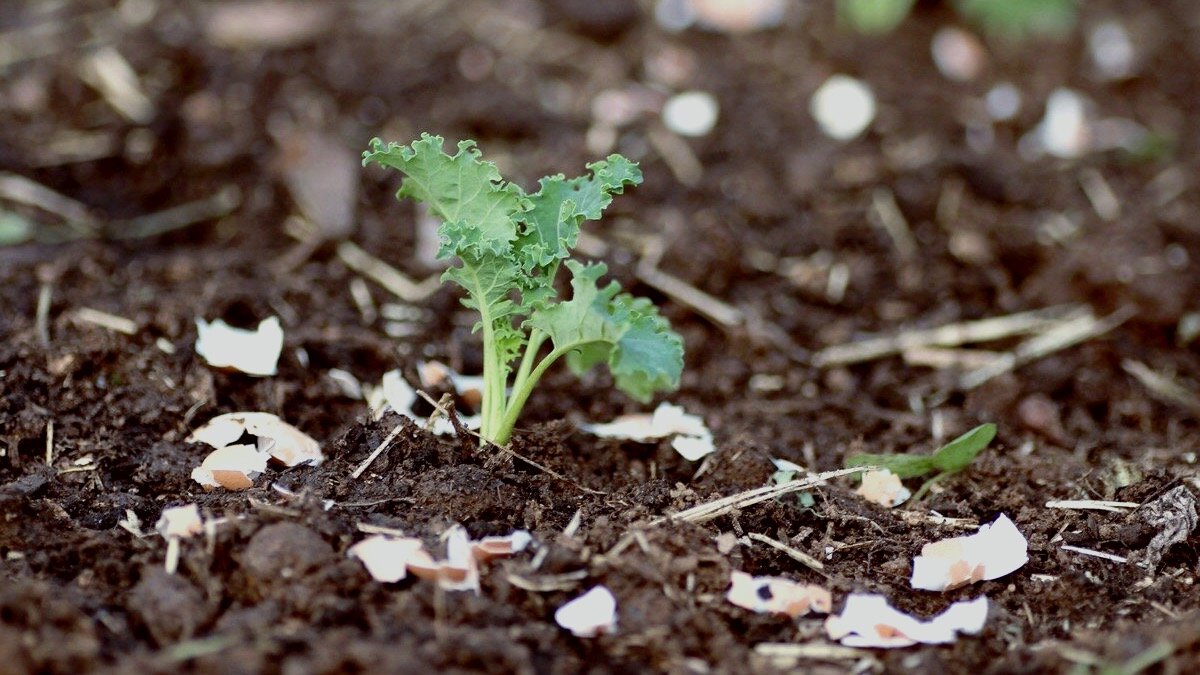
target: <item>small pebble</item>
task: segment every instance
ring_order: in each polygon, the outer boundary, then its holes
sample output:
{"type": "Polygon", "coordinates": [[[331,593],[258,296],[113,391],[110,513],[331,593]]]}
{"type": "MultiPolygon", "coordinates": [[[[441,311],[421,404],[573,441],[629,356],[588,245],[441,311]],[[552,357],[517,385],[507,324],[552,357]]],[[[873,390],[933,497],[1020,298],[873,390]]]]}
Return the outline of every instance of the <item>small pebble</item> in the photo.
{"type": "Polygon", "coordinates": [[[996,121],[1007,121],[1012,119],[1019,113],[1021,105],[1021,93],[1012,83],[1002,82],[992,87],[985,96],[985,106],[989,115],[996,121]]]}
{"type": "Polygon", "coordinates": [[[662,111],[662,118],[665,126],[674,133],[685,136],[694,137],[704,136],[711,132],[717,121],[719,114],[719,104],[712,95],[703,91],[689,91],[677,95],[668,100],[662,111]]]}
{"type": "Polygon", "coordinates": [[[848,141],[858,136],[868,128],[874,119],[876,112],[876,102],[870,88],[860,80],[844,75],[833,75],[818,88],[810,101],[810,112],[825,134],[837,140],[848,141]]]}
{"type": "Polygon", "coordinates": [[[1120,22],[1113,20],[1101,22],[1092,30],[1088,39],[1088,51],[1100,74],[1104,79],[1117,80],[1126,78],[1133,74],[1136,57],[1136,50],[1126,29],[1120,22]]]}

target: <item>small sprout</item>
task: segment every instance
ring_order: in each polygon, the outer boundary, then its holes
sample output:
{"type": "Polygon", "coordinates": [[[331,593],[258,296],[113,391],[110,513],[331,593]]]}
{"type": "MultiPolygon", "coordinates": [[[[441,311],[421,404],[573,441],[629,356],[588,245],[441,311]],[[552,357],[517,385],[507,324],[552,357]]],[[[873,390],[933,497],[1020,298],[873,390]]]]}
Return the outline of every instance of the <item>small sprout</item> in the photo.
{"type": "Polygon", "coordinates": [[[622,293],[617,282],[599,285],[607,269],[603,263],[584,264],[570,258],[584,220],[598,220],[615,195],[643,180],[637,165],[618,154],[588,165],[590,174],[571,179],[560,175],[541,178],[537,192],[527,193],[517,185],[504,181],[494,163],[482,161],[473,141],[461,141],[454,155],[443,152],[443,138],[426,134],[408,146],[374,140],[362,160],[404,173],[397,197],[423,202],[440,222],[438,259],[456,262],[443,274],[443,281],[454,282],[467,292],[464,305],[480,314],[475,329],[481,334],[483,345],[483,383],[480,429],[483,438],[496,444],[506,444],[531,392],[548,368],[562,358],[577,375],[604,363],[612,373],[616,387],[637,400],[648,401],[658,392],[677,389],[682,368],[682,341],[650,301],[622,293]],[[571,275],[572,298],[560,298],[554,281],[564,265],[571,275]]]}
{"type": "Polygon", "coordinates": [[[672,447],[689,461],[696,461],[715,451],[712,434],[700,416],[686,413],[682,407],[664,402],[660,404],[652,415],[640,414],[622,415],[608,423],[582,425],[582,429],[597,436],[645,442],[672,436],[672,447]]]}
{"type": "Polygon", "coordinates": [[[259,452],[254,445],[239,444],[226,446],[213,451],[204,459],[200,467],[194,468],[190,477],[207,489],[220,488],[237,491],[252,487],[256,478],[265,470],[269,457],[267,453],[259,452]]]}
{"type": "Polygon", "coordinates": [[[897,506],[906,501],[912,494],[901,482],[899,476],[886,469],[875,471],[867,471],[862,476],[862,482],[856,493],[863,497],[866,501],[889,508],[897,506]]]}
{"type": "Polygon", "coordinates": [[[727,600],[737,606],[759,613],[772,613],[794,618],[805,615],[811,611],[827,614],[832,608],[832,599],[829,591],[819,586],[799,584],[786,578],[764,576],[756,577],[740,571],[733,571],[731,577],[731,587],[727,593],[727,600]]]}
{"type": "Polygon", "coordinates": [[[211,324],[201,319],[196,319],[197,335],[195,350],[210,366],[218,368],[232,368],[253,376],[274,376],[283,346],[283,332],[278,317],[270,317],[263,320],[254,331],[235,328],[218,319],[211,324]]]}
{"type": "Polygon", "coordinates": [[[989,423],[978,426],[940,448],[931,455],[927,456],[896,454],[860,454],[849,457],[846,461],[846,467],[875,466],[885,469],[902,479],[922,476],[937,471],[936,475],[924,483],[914,495],[913,500],[919,500],[934,483],[965,469],[992,440],[996,434],[996,424],[989,423]]]}
{"type": "Polygon", "coordinates": [[[289,468],[301,464],[318,465],[325,459],[317,441],[273,414],[260,412],[235,412],[220,415],[194,431],[186,440],[191,443],[202,442],[219,449],[238,441],[246,433],[257,437],[257,449],[268,454],[289,468]]]}
{"type": "Polygon", "coordinates": [[[927,622],[894,609],[883,595],[853,594],[848,596],[841,614],[829,617],[825,624],[827,635],[845,646],[865,648],[900,648],[918,644],[945,644],[955,642],[957,632],[973,635],[981,633],[987,619],[988,603],[985,595],[970,601],[957,602],[927,622]]]}
{"type": "Polygon", "coordinates": [[[593,588],[583,595],[561,606],[555,613],[555,620],[558,625],[578,637],[590,638],[615,632],[617,622],[616,599],[608,588],[601,585],[593,588]]]}
{"type": "Polygon", "coordinates": [[[1028,542],[1007,516],[1001,515],[992,524],[982,526],[976,534],[943,540],[926,544],[919,555],[914,558],[911,582],[913,588],[934,591],[946,591],[983,580],[997,579],[1013,572],[1028,562],[1028,542]]]}

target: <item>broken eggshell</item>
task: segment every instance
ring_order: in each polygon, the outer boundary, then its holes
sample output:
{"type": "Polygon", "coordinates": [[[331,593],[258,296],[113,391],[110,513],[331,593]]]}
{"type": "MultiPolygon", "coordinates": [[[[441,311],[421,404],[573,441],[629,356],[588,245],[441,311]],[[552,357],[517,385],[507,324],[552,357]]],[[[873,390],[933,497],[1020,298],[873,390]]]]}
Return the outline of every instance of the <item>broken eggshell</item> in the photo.
{"type": "Polygon", "coordinates": [[[778,614],[794,618],[805,615],[811,611],[827,614],[832,608],[832,599],[829,591],[819,586],[800,584],[784,578],[767,576],[755,577],[740,571],[733,571],[731,577],[731,587],[727,593],[727,600],[735,605],[759,613],[767,613],[778,614]]]}
{"type": "Polygon", "coordinates": [[[302,464],[319,465],[324,458],[319,445],[315,440],[273,414],[260,412],[232,412],[216,417],[197,429],[187,438],[187,442],[202,442],[219,449],[233,443],[246,434],[258,437],[257,449],[270,455],[290,468],[302,464]]]}
{"type": "Polygon", "coordinates": [[[163,510],[155,527],[156,531],[164,538],[186,538],[198,534],[203,531],[203,522],[197,505],[192,503],[185,505],[167,508],[163,510]]]}
{"type": "Polygon", "coordinates": [[[900,478],[887,469],[866,472],[862,475],[861,484],[855,492],[869,502],[890,508],[900,505],[911,497],[911,492],[901,482],[900,478]]]}
{"type": "Polygon", "coordinates": [[[242,490],[253,486],[255,480],[265,469],[270,456],[266,453],[259,452],[254,445],[239,444],[216,449],[205,458],[200,466],[192,470],[191,478],[208,489],[221,487],[230,490],[242,490]]]}
{"type": "Polygon", "coordinates": [[[511,534],[503,537],[497,536],[487,537],[471,542],[472,552],[476,560],[482,562],[502,557],[508,557],[526,549],[533,539],[527,530],[516,530],[511,534]]]}
{"type": "Polygon", "coordinates": [[[283,331],[278,317],[273,316],[261,321],[256,330],[248,330],[232,327],[219,318],[211,323],[201,319],[196,319],[197,335],[195,350],[209,365],[218,368],[232,368],[253,376],[272,376],[276,374],[278,361],[283,347],[283,331]]]}
{"type": "Polygon", "coordinates": [[[400,538],[383,535],[373,535],[353,545],[348,551],[349,556],[360,560],[374,580],[386,583],[394,583],[407,577],[409,562],[414,559],[424,564],[429,558],[420,539],[406,537],[400,538]]]}
{"type": "Polygon", "coordinates": [[[843,646],[866,648],[899,648],[918,644],[944,644],[954,642],[958,633],[975,635],[981,632],[986,622],[988,603],[985,595],[970,601],[956,602],[943,612],[928,621],[924,621],[893,608],[882,595],[868,594],[851,594],[847,598],[841,614],[829,617],[825,624],[827,634],[831,639],[840,641],[843,646]]]}
{"type": "Polygon", "coordinates": [[[976,534],[947,539],[926,544],[919,555],[914,558],[911,585],[916,589],[936,591],[950,590],[982,580],[993,580],[1011,573],[1028,562],[1028,542],[1007,516],[1002,514],[991,525],[983,525],[976,534]]]}
{"type": "Polygon", "coordinates": [[[682,407],[663,402],[659,405],[651,416],[643,413],[619,416],[609,423],[582,425],[582,429],[596,436],[646,442],[674,435],[671,446],[688,461],[696,461],[715,451],[712,435],[701,417],[686,413],[682,407]]]}
{"type": "Polygon", "coordinates": [[[456,591],[474,590],[478,592],[480,588],[478,567],[471,543],[465,529],[460,526],[454,526],[445,534],[447,557],[442,561],[436,561],[426,552],[420,551],[410,556],[407,566],[408,572],[422,579],[436,582],[443,590],[456,591]]]}
{"type": "Polygon", "coordinates": [[[583,595],[561,606],[555,613],[555,621],[561,627],[569,631],[577,637],[590,638],[605,634],[609,634],[615,631],[617,620],[616,599],[607,587],[601,585],[593,588],[583,595]]]}
{"type": "MultiPolygon", "coordinates": [[[[420,424],[424,424],[426,419],[415,414],[412,408],[419,397],[416,391],[404,378],[399,370],[392,370],[384,374],[379,388],[372,390],[368,396],[368,403],[372,410],[375,419],[380,419],[388,408],[420,424]]],[[[429,429],[434,435],[451,435],[456,433],[452,422],[443,416],[434,419],[429,429]]],[[[463,416],[458,417],[466,429],[477,430],[481,424],[481,415],[463,416]]],[[[453,375],[453,371],[446,370],[453,376],[460,379],[451,379],[457,388],[460,380],[468,380],[463,386],[475,386],[471,378],[453,375]]],[[[426,377],[434,371],[427,371],[422,377],[426,377]]],[[[471,390],[467,389],[464,395],[469,397],[471,390]]]]}

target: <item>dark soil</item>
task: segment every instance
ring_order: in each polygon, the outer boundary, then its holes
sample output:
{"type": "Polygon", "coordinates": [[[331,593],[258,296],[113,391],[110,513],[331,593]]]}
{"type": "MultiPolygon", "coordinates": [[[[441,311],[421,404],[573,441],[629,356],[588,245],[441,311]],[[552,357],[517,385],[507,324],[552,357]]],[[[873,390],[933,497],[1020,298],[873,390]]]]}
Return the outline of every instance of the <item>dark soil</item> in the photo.
{"type": "MultiPolygon", "coordinates": [[[[987,71],[973,84],[949,84],[929,62],[929,36],[955,16],[928,2],[893,36],[865,39],[839,31],[827,9],[793,12],[781,28],[739,37],[695,31],[666,35],[649,18],[650,2],[333,2],[322,32],[280,48],[215,47],[202,29],[207,3],[4,3],[0,17],[0,48],[0,167],[83,203],[100,238],[77,239],[81,224],[0,196],[0,207],[37,223],[37,241],[0,249],[0,667],[4,672],[287,672],[747,672],[779,667],[753,651],[760,642],[824,643],[821,619],[756,616],[724,601],[732,569],[829,585],[837,607],[849,591],[880,591],[903,609],[930,616],[952,601],[986,594],[994,606],[984,633],[950,645],[868,653],[868,661],[801,661],[806,669],[936,672],[1081,672],[1157,652],[1161,672],[1194,672],[1200,664],[1198,533],[1169,548],[1155,571],[1062,551],[1062,543],[1136,557],[1153,534],[1124,514],[1045,509],[1048,499],[1149,501],[1180,484],[1195,492],[1200,430],[1194,409],[1157,399],[1121,366],[1133,358],[1196,390],[1200,357],[1176,329],[1199,299],[1200,6],[1188,0],[1089,3],[1074,36],[1018,47],[995,44],[987,71]],[[494,450],[477,452],[389,415],[377,423],[327,375],[335,367],[375,384],[385,371],[434,357],[470,373],[482,362],[469,315],[449,288],[432,295],[406,337],[388,337],[385,319],[363,315],[348,289],[356,276],[327,244],[304,247],[284,233],[297,206],[284,178],[311,148],[292,131],[316,132],[353,155],[374,135],[405,142],[422,130],[471,139],[526,187],[545,172],[577,172],[594,157],[585,143],[596,93],[637,83],[658,103],[674,90],[707,89],[722,103],[715,132],[683,143],[704,170],[688,187],[652,113],[621,130],[614,148],[642,162],[646,184],[618,199],[607,222],[591,229],[616,279],[659,302],[687,342],[686,369],[675,401],[708,420],[720,447],[703,471],[662,445],[600,441],[574,425],[643,408],[612,390],[606,376],[554,373],[533,397],[511,448],[566,479],[494,450]],[[1013,575],[941,595],[910,589],[910,561],[924,543],[962,532],[863,504],[847,480],[815,489],[812,507],[772,501],[702,524],[642,525],[654,517],[768,483],[774,456],[829,471],[854,452],[921,452],[986,420],[999,424],[999,438],[977,462],[907,510],[986,522],[1005,512],[1030,539],[1030,563],[1013,575]],[[951,389],[954,373],[907,365],[900,357],[818,370],[810,353],[867,334],[996,316],[1066,302],[1137,312],[1114,331],[1025,366],[967,394],[951,389]],[[428,582],[375,583],[346,551],[366,524],[396,528],[429,541],[457,522],[479,537],[527,527],[546,556],[535,571],[531,552],[487,566],[481,593],[442,593],[428,582]],[[272,411],[320,440],[330,460],[318,468],[272,469],[248,492],[204,491],[188,477],[205,450],[182,439],[207,418],[235,410],[272,411]],[[1074,161],[1021,159],[1015,140],[1038,121],[1047,92],[1064,85],[1089,94],[1106,117],[1131,117],[1174,141],[1169,152],[1142,159],[1102,152],[1074,161]],[[197,316],[246,325],[278,314],[287,339],[277,377],[257,379],[211,369],[193,352],[197,316]],[[845,146],[823,138],[806,111],[810,92],[833,71],[858,75],[874,87],[882,108],[871,133],[845,146]],[[105,43],[121,51],[152,96],[153,113],[142,125],[127,121],[81,78],[81,59],[105,43]],[[1116,84],[1091,79],[1082,34],[1103,18],[1118,17],[1147,40],[1137,76],[1116,84]],[[637,279],[635,266],[647,237],[663,243],[661,269],[745,312],[744,327],[723,328],[637,279]],[[576,639],[553,624],[554,609],[598,582],[614,590],[621,620],[614,636],[576,639]],[[1018,85],[1026,104],[986,153],[968,149],[963,134],[983,92],[1002,79],[1018,85]],[[162,571],[166,545],[151,529],[164,507],[190,502],[227,521],[211,536],[185,541],[177,575],[162,571]],[[208,197],[236,185],[236,209],[157,236],[121,239],[139,216],[208,197]],[[870,216],[873,193],[890,189],[919,246],[905,261],[870,216]],[[827,578],[748,538],[723,555],[715,540],[718,534],[765,534],[825,561],[827,578]],[[1103,175],[1121,206],[1115,221],[1100,218],[1079,185],[1090,170],[1103,175]],[[583,570],[587,577],[570,590],[527,592],[512,582],[583,570]],[[75,319],[84,306],[132,319],[138,331],[126,336],[75,319]],[[351,472],[398,422],[411,425],[358,481],[351,472]],[[830,265],[845,264],[850,280],[843,298],[826,296],[830,265]],[[151,535],[140,539],[118,525],[132,511],[151,535]],[[46,336],[35,320],[42,289],[50,294],[46,336]],[[112,148],[83,158],[78,132],[112,148]],[[1047,238],[1051,223],[1073,223],[1066,237],[1047,238]],[[612,548],[634,530],[636,544],[612,548]],[[578,532],[561,533],[578,512],[578,532]],[[948,218],[947,194],[961,197],[948,218]]],[[[437,271],[414,253],[414,208],[394,202],[395,176],[364,170],[348,239],[417,279],[437,271]]],[[[399,302],[371,283],[373,303],[399,302]]]]}

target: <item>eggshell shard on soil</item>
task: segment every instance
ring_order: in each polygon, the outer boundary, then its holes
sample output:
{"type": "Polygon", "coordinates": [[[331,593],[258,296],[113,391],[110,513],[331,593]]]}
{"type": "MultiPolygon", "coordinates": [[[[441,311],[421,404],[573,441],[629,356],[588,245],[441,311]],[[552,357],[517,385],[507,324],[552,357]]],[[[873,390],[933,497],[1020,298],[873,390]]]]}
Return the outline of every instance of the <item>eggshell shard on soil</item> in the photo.
{"type": "Polygon", "coordinates": [[[283,331],[278,317],[273,316],[261,321],[256,330],[248,330],[232,327],[219,318],[211,323],[201,319],[196,319],[197,333],[195,351],[211,366],[219,368],[232,368],[253,376],[272,376],[276,374],[278,361],[283,349],[283,331]]]}
{"type": "Polygon", "coordinates": [[[731,577],[731,587],[727,593],[727,600],[737,606],[759,613],[769,613],[782,615],[794,618],[805,615],[811,611],[827,614],[832,608],[832,598],[829,591],[819,586],[800,584],[784,578],[767,576],[755,577],[740,571],[733,571],[731,577]]]}
{"type": "Polygon", "coordinates": [[[197,505],[193,503],[180,506],[167,508],[163,510],[155,527],[156,531],[164,538],[186,538],[198,534],[203,531],[203,522],[197,505]]]}
{"type": "Polygon", "coordinates": [[[273,414],[260,412],[235,412],[220,415],[194,431],[188,438],[188,442],[203,442],[215,448],[222,448],[238,440],[245,434],[257,436],[257,450],[268,453],[288,467],[304,464],[317,465],[325,459],[317,441],[273,414]]]}
{"type": "Polygon", "coordinates": [[[266,468],[269,455],[258,451],[254,445],[239,444],[216,449],[205,458],[200,466],[192,470],[191,478],[207,489],[220,488],[231,490],[242,490],[253,486],[255,480],[266,468]]]}
{"type": "Polygon", "coordinates": [[[784,17],[787,6],[786,0],[690,0],[695,19],[701,26],[712,30],[734,34],[743,34],[771,28],[779,25],[784,17]]]}
{"type": "Polygon", "coordinates": [[[407,567],[408,571],[419,578],[435,582],[445,590],[454,591],[479,590],[480,586],[477,562],[467,532],[460,526],[455,526],[446,533],[446,544],[447,558],[442,561],[435,561],[429,554],[422,551],[410,556],[407,567]]]}
{"type": "Polygon", "coordinates": [[[529,532],[525,530],[515,530],[511,535],[505,536],[484,537],[471,543],[472,552],[477,561],[481,562],[502,557],[508,557],[524,550],[533,541],[529,532]]]}
{"type": "MultiPolygon", "coordinates": [[[[379,419],[389,407],[397,413],[412,420],[420,425],[424,425],[427,420],[413,412],[412,407],[419,397],[416,391],[404,378],[399,370],[392,370],[384,374],[380,387],[372,391],[368,398],[368,403],[372,410],[375,419],[379,419]]],[[[437,435],[451,435],[456,433],[452,422],[443,416],[434,419],[429,431],[437,435]]],[[[477,430],[481,424],[481,415],[463,416],[458,418],[466,429],[477,430]]],[[[449,377],[465,380],[463,387],[476,387],[473,378],[457,375],[447,369],[449,377]]],[[[422,377],[433,376],[438,370],[426,370],[422,377]]],[[[456,379],[452,379],[457,391],[462,392],[456,379]]],[[[471,389],[467,389],[464,397],[470,398],[471,389]]]]}
{"type": "Polygon", "coordinates": [[[855,78],[838,74],[830,77],[815,91],[810,101],[810,113],[827,136],[840,141],[849,141],[863,133],[872,123],[876,114],[876,102],[870,87],[855,78]]]}
{"type": "Polygon", "coordinates": [[[983,580],[993,580],[1011,573],[1028,562],[1028,542],[1007,516],[1001,515],[992,524],[982,526],[977,533],[926,544],[919,555],[914,558],[911,582],[913,588],[934,591],[945,591],[983,580]]]}
{"type": "Polygon", "coordinates": [[[710,133],[715,126],[719,115],[719,105],[715,97],[705,91],[689,91],[674,96],[667,101],[662,110],[662,119],[665,126],[674,133],[690,137],[701,137],[710,133]]]}
{"type": "Polygon", "coordinates": [[[582,429],[596,436],[646,442],[672,436],[672,447],[687,460],[696,461],[715,451],[712,435],[700,416],[687,414],[682,407],[663,402],[651,416],[643,413],[620,416],[608,423],[582,425],[582,429]]]}
{"type": "Polygon", "coordinates": [[[383,535],[372,535],[349,548],[348,555],[358,559],[362,562],[373,579],[385,583],[394,583],[407,577],[410,560],[423,564],[431,562],[421,540],[413,538],[400,538],[383,535]]]}
{"type": "Polygon", "coordinates": [[[577,637],[590,638],[615,632],[617,621],[616,599],[607,587],[601,585],[593,588],[583,595],[566,603],[555,612],[555,621],[561,627],[569,631],[577,637]]]}
{"type": "Polygon", "coordinates": [[[980,633],[986,622],[988,607],[987,598],[983,596],[970,601],[956,602],[943,612],[926,622],[891,607],[884,596],[871,594],[850,594],[840,615],[829,616],[824,625],[829,638],[840,641],[843,646],[866,648],[900,648],[918,644],[945,644],[954,642],[958,633],[973,635],[980,633]]]}
{"type": "Polygon", "coordinates": [[[878,471],[869,471],[863,474],[861,484],[855,492],[869,502],[890,508],[900,505],[911,497],[911,492],[901,482],[900,478],[886,468],[878,471]]]}

